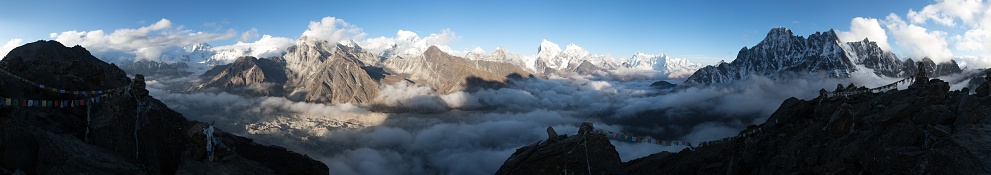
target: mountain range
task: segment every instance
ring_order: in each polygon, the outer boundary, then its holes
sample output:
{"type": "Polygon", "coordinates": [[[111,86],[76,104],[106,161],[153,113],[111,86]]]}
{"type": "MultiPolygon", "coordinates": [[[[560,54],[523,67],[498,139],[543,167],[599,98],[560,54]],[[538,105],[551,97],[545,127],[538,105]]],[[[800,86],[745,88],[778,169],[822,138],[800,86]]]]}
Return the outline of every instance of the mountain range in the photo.
{"type": "MultiPolygon", "coordinates": [[[[911,59],[901,60],[891,52],[882,50],[876,43],[866,39],[855,42],[841,42],[834,31],[818,32],[807,37],[794,35],[788,28],[774,28],[767,35],[764,40],[750,48],[743,47],[737,54],[737,58],[730,63],[721,62],[715,65],[703,67],[686,80],[684,84],[700,84],[727,83],[737,80],[746,79],[756,75],[771,77],[794,76],[820,76],[842,78],[849,77],[853,72],[862,71],[872,73],[878,76],[897,77],[905,77],[914,75],[918,70],[915,62],[911,59]]],[[[920,60],[927,68],[927,75],[935,77],[959,73],[962,71],[955,61],[937,64],[927,57],[920,60]]]]}
{"type": "MultiPolygon", "coordinates": [[[[562,48],[549,40],[542,40],[535,55],[530,56],[513,53],[498,46],[490,55],[478,48],[459,57],[437,47],[407,50],[402,53],[394,53],[390,49],[378,54],[369,53],[351,39],[333,43],[302,37],[282,53],[276,48],[254,50],[234,47],[216,48],[203,44],[165,49],[159,61],[134,60],[133,54],[114,52],[100,53],[104,60],[117,64],[126,71],[154,76],[182,76],[196,74],[206,80],[195,89],[217,88],[224,91],[258,95],[282,96],[301,101],[340,103],[373,103],[379,86],[402,82],[429,87],[439,93],[448,93],[480,87],[491,87],[506,83],[506,78],[511,75],[520,77],[558,75],[578,75],[619,73],[623,70],[648,71],[674,79],[685,78],[685,85],[725,83],[757,76],[775,77],[814,76],[845,78],[858,71],[886,77],[906,77],[915,75],[918,69],[913,58],[902,60],[889,51],[882,50],[876,43],[867,39],[853,42],[841,42],[835,31],[817,32],[807,37],[797,36],[785,28],[772,28],[761,42],[754,46],[742,48],[733,62],[702,67],[687,60],[662,54],[637,53],[628,58],[619,59],[593,54],[574,43],[562,48]],[[241,58],[253,54],[268,57],[241,58]]],[[[926,57],[919,60],[926,67],[927,75],[934,77],[959,73],[962,69],[953,61],[938,64],[926,57]]]]}
{"type": "MultiPolygon", "coordinates": [[[[485,61],[509,63],[537,75],[547,75],[592,74],[597,72],[623,69],[658,72],[666,77],[674,79],[683,79],[702,66],[691,62],[686,59],[671,58],[664,54],[652,55],[638,53],[628,58],[616,58],[600,55],[595,55],[575,44],[568,44],[563,50],[559,45],[547,40],[542,40],[535,55],[523,55],[510,52],[501,47],[497,47],[491,54],[486,54],[480,48],[460,54],[450,50],[441,50],[447,53],[463,59],[485,61]]],[[[257,58],[272,57],[281,57],[288,54],[288,48],[280,48],[280,46],[254,46],[244,43],[227,46],[215,47],[205,43],[180,46],[172,46],[162,49],[161,56],[157,59],[140,59],[135,53],[123,51],[102,51],[93,53],[99,58],[110,63],[116,64],[130,74],[142,74],[152,77],[162,76],[179,77],[195,74],[200,75],[213,66],[228,64],[232,63],[242,56],[252,56],[257,58]]],[[[422,55],[429,48],[417,49],[406,49],[401,53],[394,53],[397,48],[391,48],[374,56],[362,57],[363,61],[370,63],[376,63],[385,59],[395,57],[410,58],[422,55]]],[[[346,46],[361,49],[354,41],[346,40],[339,43],[346,46]]]]}

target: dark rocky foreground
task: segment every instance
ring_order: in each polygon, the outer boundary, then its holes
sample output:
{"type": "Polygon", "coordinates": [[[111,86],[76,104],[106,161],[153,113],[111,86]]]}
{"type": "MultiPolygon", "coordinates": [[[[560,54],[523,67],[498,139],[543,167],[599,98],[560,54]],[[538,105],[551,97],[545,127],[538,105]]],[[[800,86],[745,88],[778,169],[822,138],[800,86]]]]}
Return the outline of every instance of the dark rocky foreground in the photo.
{"type": "Polygon", "coordinates": [[[594,129],[590,123],[583,123],[579,130],[578,134],[571,136],[565,134],[561,135],[557,135],[549,128],[549,139],[530,145],[519,148],[500,168],[495,174],[601,174],[622,174],[620,157],[614,146],[609,141],[606,135],[599,133],[593,133],[594,129]]]}
{"type": "MultiPolygon", "coordinates": [[[[213,135],[223,142],[227,148],[217,148],[213,162],[208,157],[206,151],[206,136],[203,131],[209,125],[202,122],[190,121],[149,95],[144,88],[143,76],[137,75],[133,83],[118,66],[104,63],[79,46],[69,48],[55,41],[38,41],[13,49],[0,63],[0,68],[31,81],[68,90],[99,90],[130,86],[128,91],[99,103],[80,107],[63,108],[6,106],[0,108],[0,174],[22,173],[31,174],[329,174],[327,166],[306,156],[278,147],[255,144],[252,140],[217,130],[213,135]]],[[[0,74],[0,97],[23,99],[67,100],[81,98],[77,95],[58,93],[42,89],[5,74],[0,74]]]]}
{"type": "MultiPolygon", "coordinates": [[[[914,84],[905,90],[894,90],[882,93],[831,97],[819,97],[811,100],[787,99],[775,113],[764,123],[741,132],[750,132],[760,128],[760,132],[740,139],[683,150],[677,153],[663,152],[623,163],[614,170],[602,165],[620,164],[619,158],[604,153],[615,153],[614,149],[601,134],[583,133],[553,142],[543,141],[519,149],[506,162],[496,174],[560,174],[567,167],[568,174],[590,174],[577,164],[584,150],[571,151],[567,145],[581,145],[585,141],[571,138],[588,138],[588,153],[594,157],[590,164],[594,174],[987,174],[991,171],[991,119],[991,99],[986,90],[974,95],[968,94],[969,90],[949,91],[948,83],[934,79],[929,81],[914,84]]],[[[991,87],[986,82],[980,86],[986,88],[991,87]]]]}

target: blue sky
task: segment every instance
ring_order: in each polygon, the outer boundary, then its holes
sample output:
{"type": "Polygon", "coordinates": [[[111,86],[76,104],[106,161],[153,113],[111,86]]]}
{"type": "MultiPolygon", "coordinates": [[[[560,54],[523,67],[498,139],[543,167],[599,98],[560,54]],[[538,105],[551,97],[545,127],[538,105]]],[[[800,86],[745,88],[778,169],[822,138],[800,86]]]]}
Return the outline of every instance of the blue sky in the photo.
{"type": "MultiPolygon", "coordinates": [[[[883,19],[892,13],[905,17],[909,9],[919,10],[935,2],[923,1],[668,1],[385,1],[321,1],[317,2],[243,1],[5,1],[0,1],[0,42],[16,38],[25,40],[20,44],[41,39],[51,39],[48,34],[74,30],[80,31],[103,30],[107,32],[122,28],[137,28],[149,25],[163,18],[194,32],[223,33],[232,30],[238,34],[255,27],[260,34],[296,39],[306,29],[308,23],[329,16],[344,20],[358,28],[369,38],[382,36],[395,37],[398,30],[414,31],[422,37],[448,29],[458,37],[448,46],[455,50],[468,50],[479,46],[490,53],[496,46],[502,46],[513,52],[528,55],[534,54],[541,40],[546,39],[563,46],[572,43],[582,46],[592,53],[624,58],[636,52],[663,53],[705,64],[713,64],[721,59],[732,60],[741,47],[756,45],[772,27],[787,27],[800,36],[831,29],[850,31],[851,18],[860,17],[883,19]]],[[[237,42],[237,37],[212,41],[211,45],[228,45],[237,42]]],[[[946,30],[959,33],[967,30],[959,27],[932,26],[946,30]]]]}

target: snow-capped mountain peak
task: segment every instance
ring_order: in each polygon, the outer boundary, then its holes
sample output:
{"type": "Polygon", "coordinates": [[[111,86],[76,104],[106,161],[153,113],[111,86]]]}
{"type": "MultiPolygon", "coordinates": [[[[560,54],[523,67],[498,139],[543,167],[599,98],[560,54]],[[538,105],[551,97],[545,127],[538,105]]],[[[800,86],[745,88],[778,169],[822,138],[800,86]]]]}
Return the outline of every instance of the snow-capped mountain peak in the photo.
{"type": "Polygon", "coordinates": [[[538,48],[537,55],[540,58],[549,58],[554,57],[561,53],[562,51],[560,47],[556,44],[552,42],[545,39],[543,40],[542,40],[538,48]]]}
{"type": "Polygon", "coordinates": [[[351,47],[353,48],[359,45],[354,41],[350,39],[347,40],[343,40],[339,41],[339,44],[344,45],[342,46],[351,47]]]}
{"type": "Polygon", "coordinates": [[[479,47],[477,47],[470,51],[471,53],[482,54],[484,54],[482,55],[486,54],[486,51],[483,49],[479,47]]]}
{"type": "Polygon", "coordinates": [[[583,58],[587,57],[591,55],[588,51],[581,47],[577,45],[573,44],[570,44],[566,46],[566,48],[563,53],[564,53],[566,57],[577,58],[583,58]]]}
{"type": "Polygon", "coordinates": [[[670,78],[686,78],[702,67],[703,65],[692,63],[686,59],[678,58],[672,58],[662,53],[658,54],[649,54],[638,52],[623,62],[623,66],[631,69],[644,70],[655,70],[667,75],[670,78]]]}
{"type": "Polygon", "coordinates": [[[211,50],[213,47],[210,45],[206,43],[201,43],[197,44],[190,45],[184,46],[181,47],[188,52],[194,52],[198,50],[211,50]]]}

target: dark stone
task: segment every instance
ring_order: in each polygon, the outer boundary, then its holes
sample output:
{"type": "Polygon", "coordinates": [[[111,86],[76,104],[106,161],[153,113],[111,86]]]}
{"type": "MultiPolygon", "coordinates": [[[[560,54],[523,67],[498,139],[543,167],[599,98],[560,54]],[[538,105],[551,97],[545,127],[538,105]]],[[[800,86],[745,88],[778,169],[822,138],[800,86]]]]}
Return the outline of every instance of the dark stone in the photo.
{"type": "Polygon", "coordinates": [[[661,80],[663,81],[658,81],[651,84],[650,87],[652,87],[658,89],[667,89],[676,87],[678,85],[673,84],[669,82],[665,81],[661,80]]]}
{"type": "Polygon", "coordinates": [[[591,124],[586,122],[579,128],[579,132],[575,135],[570,137],[556,137],[556,140],[544,142],[539,141],[533,144],[520,148],[508,158],[496,173],[498,175],[521,174],[525,175],[536,174],[623,174],[620,158],[614,147],[609,141],[606,135],[599,133],[593,133],[594,129],[591,124]]]}

